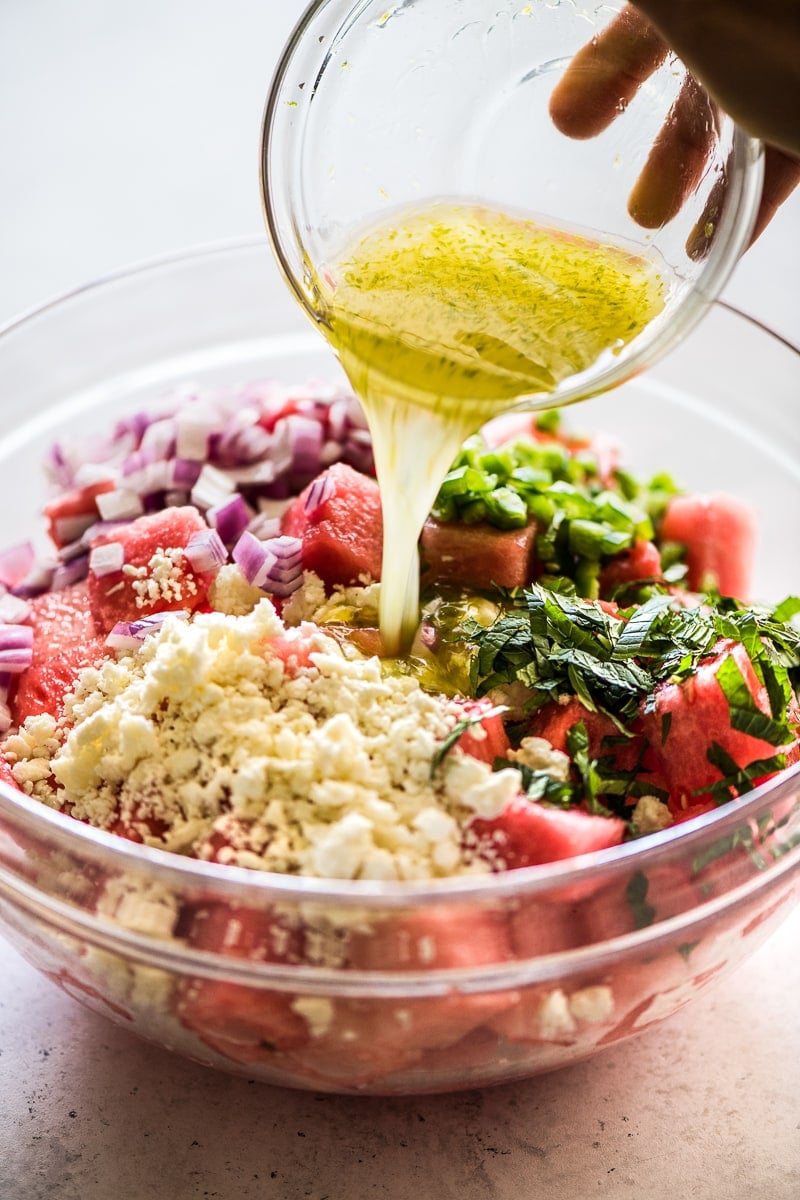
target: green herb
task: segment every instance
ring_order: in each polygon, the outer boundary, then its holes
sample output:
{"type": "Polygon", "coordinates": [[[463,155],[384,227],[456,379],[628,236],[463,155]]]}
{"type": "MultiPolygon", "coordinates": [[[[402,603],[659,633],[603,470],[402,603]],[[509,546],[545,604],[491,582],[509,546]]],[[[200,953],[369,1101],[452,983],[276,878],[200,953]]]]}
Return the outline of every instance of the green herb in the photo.
{"type": "Polygon", "coordinates": [[[625,899],[631,911],[635,929],[643,929],[652,924],[656,915],[656,908],[647,902],[647,896],[649,889],[649,882],[646,875],[640,871],[636,871],[631,877],[625,891],[625,899]]]}
{"type": "Polygon", "coordinates": [[[503,706],[496,706],[489,709],[478,712],[457,722],[444,739],[440,742],[432,759],[429,778],[433,779],[444,760],[466,732],[488,718],[500,715],[508,710],[503,706]]]}

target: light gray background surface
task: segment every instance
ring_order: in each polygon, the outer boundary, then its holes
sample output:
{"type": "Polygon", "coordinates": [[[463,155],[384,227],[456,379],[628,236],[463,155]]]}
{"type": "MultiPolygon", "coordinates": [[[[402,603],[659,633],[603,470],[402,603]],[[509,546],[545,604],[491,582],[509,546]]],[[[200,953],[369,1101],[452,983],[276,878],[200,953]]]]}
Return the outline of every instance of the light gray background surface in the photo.
{"type": "MultiPolygon", "coordinates": [[[[504,1200],[644,1197],[648,1200],[795,1200],[800,1193],[800,913],[719,991],[702,998],[660,1030],[586,1064],[528,1083],[454,1097],[401,1100],[342,1099],[274,1090],[212,1073],[141,1044],[64,997],[0,942],[0,1200],[192,1200],[197,1197],[339,1200],[504,1200]]],[[[65,289],[140,259],[206,241],[261,232],[256,170],[258,130],[264,94],[279,48],[303,5],[293,0],[0,0],[0,321],[65,289]]],[[[800,197],[795,197],[737,269],[726,297],[800,344],[800,197]]]]}

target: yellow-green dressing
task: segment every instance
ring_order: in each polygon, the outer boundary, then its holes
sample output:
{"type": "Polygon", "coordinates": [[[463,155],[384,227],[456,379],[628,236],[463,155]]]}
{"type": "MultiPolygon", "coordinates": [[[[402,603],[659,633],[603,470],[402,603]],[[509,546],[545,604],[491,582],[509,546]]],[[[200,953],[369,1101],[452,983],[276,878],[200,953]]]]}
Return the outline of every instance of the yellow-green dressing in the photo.
{"type": "Polygon", "coordinates": [[[532,393],[547,393],[635,337],[663,307],[663,280],[652,263],[625,250],[485,208],[440,202],[422,210],[406,210],[355,240],[315,281],[322,325],[365,408],[372,435],[384,517],[384,544],[379,624],[387,652],[394,655],[409,643],[418,622],[419,590],[418,537],[442,480],[463,440],[484,422],[532,393]]]}

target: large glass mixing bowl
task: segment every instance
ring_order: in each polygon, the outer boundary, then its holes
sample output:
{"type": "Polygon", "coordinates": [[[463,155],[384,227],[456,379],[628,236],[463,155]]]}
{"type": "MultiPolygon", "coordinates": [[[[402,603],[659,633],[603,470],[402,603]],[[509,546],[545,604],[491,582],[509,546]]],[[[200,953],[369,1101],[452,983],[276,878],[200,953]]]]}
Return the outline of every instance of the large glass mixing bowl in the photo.
{"type": "MultiPolygon", "coordinates": [[[[178,858],[93,829],[0,784],[0,928],[27,960],[82,1003],[153,1042],[209,1065],[273,1083],[331,1091],[400,1094],[457,1089],[526,1077],[589,1056],[664,1020],[753,952],[791,909],[800,894],[800,769],[794,768],[726,807],[639,842],[561,863],[479,878],[394,885],[291,878],[178,858]],[[200,913],[205,923],[253,932],[251,954],[240,939],[215,948],[193,934],[200,913]],[[264,931],[277,932],[293,954],[266,953],[264,931]]],[[[25,317],[0,334],[0,384],[7,413],[0,445],[0,546],[36,534],[46,490],[40,465],[51,442],[80,429],[87,438],[123,414],[159,405],[177,384],[224,388],[262,379],[339,381],[339,366],[290,298],[265,244],[247,243],[172,259],[93,285],[25,317]]],[[[740,314],[718,306],[700,331],[653,371],[574,412],[574,421],[618,437],[634,470],[667,468],[689,488],[733,491],[753,506],[761,528],[755,594],[774,600],[798,587],[797,545],[785,516],[800,510],[799,353],[740,314]]]]}

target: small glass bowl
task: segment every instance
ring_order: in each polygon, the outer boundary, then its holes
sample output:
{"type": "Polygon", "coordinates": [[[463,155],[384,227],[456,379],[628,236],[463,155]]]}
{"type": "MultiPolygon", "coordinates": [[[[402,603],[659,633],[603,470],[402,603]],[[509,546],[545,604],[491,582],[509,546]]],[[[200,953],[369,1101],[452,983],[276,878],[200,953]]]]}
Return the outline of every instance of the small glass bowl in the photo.
{"type": "Polygon", "coordinates": [[[597,137],[567,137],[555,126],[549,109],[552,91],[576,53],[600,34],[625,7],[621,0],[591,4],[578,0],[405,0],[316,0],[300,20],[279,62],[267,101],[262,134],[261,172],[266,224],[283,272],[306,311],[317,323],[325,319],[317,281],[359,233],[389,220],[396,212],[444,202],[483,206],[625,248],[655,263],[669,284],[664,307],[627,345],[610,347],[589,368],[562,380],[555,391],[522,397],[521,408],[570,403],[613,387],[654,362],[688,333],[721,291],[752,230],[759,203],[763,173],[762,148],[734,124],[670,53],[630,100],[620,97],[619,113],[597,137]],[[666,188],[688,179],[688,193],[677,211],[646,229],[629,215],[629,198],[658,137],[672,145],[666,188]]]}
{"type": "MultiPolygon", "coordinates": [[[[83,1004],[154,1042],[203,1063],[275,1084],[345,1093],[406,1094],[462,1089],[526,1077],[575,1061],[658,1024],[752,953],[800,897],[800,768],[794,768],[726,807],[642,841],[566,862],[474,879],[386,885],[291,878],[181,859],[92,829],[0,785],[0,928],[27,960],[83,1004]]],[[[79,427],[87,438],[125,413],[158,406],[177,385],[231,388],[255,380],[342,382],[336,362],[292,302],[265,245],[250,243],[175,258],[93,285],[27,316],[0,333],[0,386],[10,408],[0,444],[0,546],[35,534],[46,487],[39,466],[50,443],[79,427]]],[[[702,329],[653,372],[575,411],[582,424],[620,437],[633,470],[669,469],[690,488],[730,489],[754,505],[762,531],[755,592],[773,600],[796,588],[797,562],[776,514],[800,508],[800,433],[796,420],[800,354],[746,317],[717,306],[702,329]]]]}

